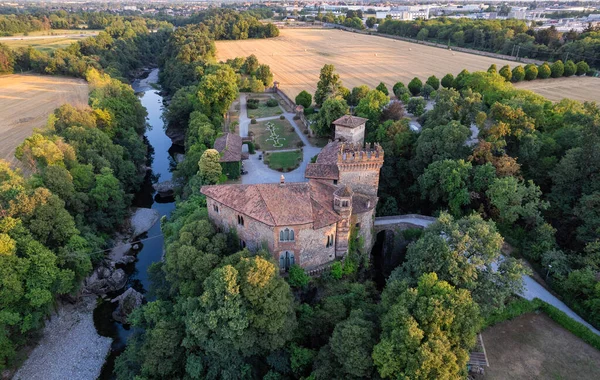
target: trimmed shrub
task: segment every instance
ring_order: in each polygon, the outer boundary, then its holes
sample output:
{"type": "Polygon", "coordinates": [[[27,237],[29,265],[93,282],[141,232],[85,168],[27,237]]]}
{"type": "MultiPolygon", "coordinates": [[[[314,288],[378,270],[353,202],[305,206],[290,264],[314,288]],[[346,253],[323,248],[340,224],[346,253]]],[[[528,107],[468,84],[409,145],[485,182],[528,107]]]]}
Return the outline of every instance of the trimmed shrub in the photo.
{"type": "Polygon", "coordinates": [[[525,77],[525,72],[524,68],[520,65],[518,66],[516,66],[512,71],[512,81],[514,82],[518,82],[522,81],[525,77]]]}
{"type": "Polygon", "coordinates": [[[280,120],[285,120],[285,116],[284,115],[280,115],[280,120]]]}
{"type": "Polygon", "coordinates": [[[433,92],[435,92],[434,88],[430,85],[429,84],[425,84],[422,89],[421,91],[421,95],[427,100],[428,100],[433,92]]]}
{"type": "Polygon", "coordinates": [[[577,63],[577,70],[576,74],[578,75],[582,75],[586,74],[590,71],[590,67],[589,66],[585,61],[581,61],[577,63]]]}
{"type": "Polygon", "coordinates": [[[430,86],[435,90],[438,90],[440,85],[440,81],[434,74],[427,79],[426,84],[430,86]]]}
{"type": "Polygon", "coordinates": [[[269,107],[277,107],[278,105],[278,104],[277,100],[270,98],[272,99],[267,100],[266,105],[269,107]]]}
{"type": "Polygon", "coordinates": [[[304,115],[307,116],[311,115],[315,113],[315,109],[312,107],[308,107],[310,108],[305,108],[304,111],[304,115]]]}
{"type": "Polygon", "coordinates": [[[401,101],[405,104],[407,104],[410,99],[410,95],[407,91],[406,93],[402,94],[400,98],[401,101]]]}
{"type": "Polygon", "coordinates": [[[563,76],[568,77],[574,75],[577,71],[577,67],[575,63],[571,60],[569,60],[565,63],[564,68],[564,72],[563,76]]]}
{"type": "Polygon", "coordinates": [[[450,88],[453,86],[454,82],[454,77],[453,75],[449,73],[444,76],[441,81],[441,85],[445,88],[450,88]]]}
{"type": "Polygon", "coordinates": [[[303,141],[299,141],[296,143],[296,147],[301,148],[305,145],[303,141]]]}
{"type": "Polygon", "coordinates": [[[250,109],[257,109],[259,106],[259,99],[252,98],[247,100],[247,108],[250,109]]]}
{"type": "Polygon", "coordinates": [[[300,116],[296,115],[293,117],[293,120],[299,120],[300,118],[300,116]]]}
{"type": "Polygon", "coordinates": [[[383,82],[380,82],[378,86],[375,89],[380,91],[386,95],[387,96],[389,96],[389,92],[386,86],[383,82]]]}
{"type": "Polygon", "coordinates": [[[536,65],[534,64],[529,64],[525,66],[525,79],[529,81],[532,80],[536,79],[538,75],[538,69],[536,65]]]}
{"type": "Polygon", "coordinates": [[[422,81],[418,78],[416,77],[412,79],[408,85],[408,88],[410,92],[413,96],[415,96],[419,95],[423,85],[422,81]]]}
{"type": "Polygon", "coordinates": [[[312,95],[306,91],[304,90],[297,95],[295,99],[295,103],[298,105],[302,105],[305,109],[309,108],[312,104],[312,95]]]}
{"type": "Polygon", "coordinates": [[[251,124],[257,124],[257,120],[254,118],[251,119],[251,124]]]}
{"type": "Polygon", "coordinates": [[[497,73],[497,68],[496,64],[492,64],[488,69],[487,72],[490,73],[497,73]]]}
{"type": "Polygon", "coordinates": [[[546,79],[550,77],[551,75],[551,69],[547,62],[538,67],[538,78],[542,79],[546,79]]]}
{"type": "Polygon", "coordinates": [[[505,78],[506,81],[511,81],[512,77],[512,72],[509,65],[505,65],[500,69],[499,74],[500,75],[505,78]]]}
{"type": "Polygon", "coordinates": [[[563,76],[565,70],[563,62],[559,60],[555,62],[550,66],[551,70],[551,76],[554,78],[558,78],[563,76]]]}
{"type": "Polygon", "coordinates": [[[396,82],[398,83],[394,84],[393,89],[392,89],[394,94],[399,98],[400,97],[402,93],[399,94],[398,91],[401,89],[405,89],[406,91],[406,86],[401,82],[396,82]]]}

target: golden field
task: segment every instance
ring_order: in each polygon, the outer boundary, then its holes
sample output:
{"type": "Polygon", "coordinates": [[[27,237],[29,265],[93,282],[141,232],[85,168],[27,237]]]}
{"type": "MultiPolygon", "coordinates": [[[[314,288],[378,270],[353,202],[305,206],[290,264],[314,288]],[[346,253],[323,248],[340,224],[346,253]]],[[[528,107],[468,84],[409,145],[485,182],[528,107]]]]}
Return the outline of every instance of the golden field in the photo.
{"type": "Polygon", "coordinates": [[[75,106],[83,107],[87,106],[88,98],[88,84],[85,80],[53,76],[29,75],[9,75],[0,77],[0,159],[5,159],[11,162],[15,162],[14,154],[16,147],[32,134],[34,128],[40,128],[45,126],[49,115],[62,104],[69,103],[75,106]]]}
{"type": "Polygon", "coordinates": [[[600,78],[588,77],[571,77],[567,78],[550,78],[543,80],[538,80],[522,82],[515,84],[517,88],[530,90],[539,94],[553,101],[559,101],[564,98],[568,98],[580,101],[595,101],[600,103],[600,78]]]}
{"type": "Polygon", "coordinates": [[[447,73],[457,74],[464,69],[471,71],[487,70],[494,62],[499,68],[506,64],[514,66],[515,62],[448,50],[376,36],[365,35],[338,30],[322,29],[282,29],[278,38],[230,41],[216,41],[218,59],[222,61],[240,56],[256,55],[260,62],[269,65],[276,81],[280,81],[280,88],[293,99],[300,91],[306,90],[314,94],[322,66],[326,64],[334,64],[345,86],[349,88],[364,84],[374,87],[383,81],[390,90],[396,82],[401,81],[406,84],[415,76],[425,81],[430,75],[435,75],[440,79],[447,73]]]}

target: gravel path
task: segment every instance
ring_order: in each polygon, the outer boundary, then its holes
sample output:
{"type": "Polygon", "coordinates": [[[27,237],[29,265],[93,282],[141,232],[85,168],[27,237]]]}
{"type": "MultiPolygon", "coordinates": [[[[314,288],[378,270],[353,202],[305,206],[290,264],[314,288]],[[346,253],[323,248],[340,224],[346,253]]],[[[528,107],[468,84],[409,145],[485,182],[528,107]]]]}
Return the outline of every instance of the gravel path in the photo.
{"type": "Polygon", "coordinates": [[[57,314],[53,315],[44,328],[42,339],[23,364],[14,377],[15,380],[68,380],[72,379],[83,380],[94,380],[99,376],[101,369],[110,350],[112,339],[98,335],[93,322],[93,310],[95,306],[95,297],[88,297],[75,305],[65,304],[60,306],[57,314]]]}

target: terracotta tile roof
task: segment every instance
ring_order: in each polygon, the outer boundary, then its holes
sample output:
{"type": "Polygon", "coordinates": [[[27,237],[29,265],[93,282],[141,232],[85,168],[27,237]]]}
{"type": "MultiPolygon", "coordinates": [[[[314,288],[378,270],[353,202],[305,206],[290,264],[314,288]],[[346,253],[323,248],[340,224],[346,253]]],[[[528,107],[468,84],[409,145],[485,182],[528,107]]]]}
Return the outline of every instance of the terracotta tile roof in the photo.
{"type": "Polygon", "coordinates": [[[350,115],[344,115],[338,119],[333,122],[334,125],[338,125],[351,128],[355,128],[361,125],[367,123],[368,119],[360,117],[358,117],[350,115]]]}
{"type": "Polygon", "coordinates": [[[335,141],[327,144],[321,151],[318,155],[316,163],[323,164],[330,164],[337,165],[337,161],[338,153],[341,147],[341,142],[335,141]]]}
{"type": "Polygon", "coordinates": [[[333,192],[338,188],[334,185],[312,180],[310,183],[263,184],[251,185],[223,185],[203,186],[200,191],[207,196],[241,213],[270,226],[283,226],[314,223],[314,228],[317,229],[338,221],[340,217],[333,209],[333,192]]]}
{"type": "Polygon", "coordinates": [[[334,194],[340,197],[353,197],[351,196],[355,193],[350,189],[351,188],[347,185],[341,187],[334,192],[334,194]]]}
{"type": "Polygon", "coordinates": [[[222,136],[216,139],[214,145],[214,149],[221,153],[221,157],[220,162],[230,162],[241,161],[242,157],[242,138],[238,135],[230,133],[227,133],[222,136]]]}
{"type": "Polygon", "coordinates": [[[377,197],[370,197],[366,195],[362,194],[354,193],[352,200],[352,214],[362,213],[372,209],[376,206],[378,199],[377,197]]]}
{"type": "Polygon", "coordinates": [[[313,163],[309,163],[306,168],[305,175],[306,178],[323,179],[335,180],[339,179],[339,171],[336,165],[325,164],[313,163]]]}

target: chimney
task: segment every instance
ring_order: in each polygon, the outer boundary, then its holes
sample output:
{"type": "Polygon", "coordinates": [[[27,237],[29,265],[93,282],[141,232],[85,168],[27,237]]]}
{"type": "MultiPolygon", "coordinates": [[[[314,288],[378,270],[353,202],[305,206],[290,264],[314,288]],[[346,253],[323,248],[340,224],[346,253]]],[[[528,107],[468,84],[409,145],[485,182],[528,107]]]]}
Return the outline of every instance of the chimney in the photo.
{"type": "Polygon", "coordinates": [[[285,179],[284,175],[281,175],[280,180],[280,186],[283,186],[285,183],[285,179]]]}

